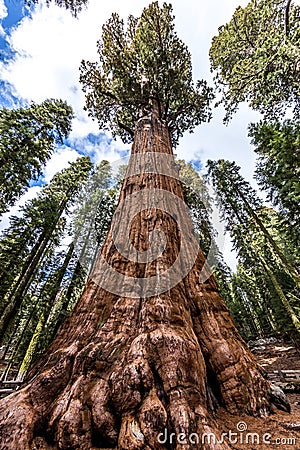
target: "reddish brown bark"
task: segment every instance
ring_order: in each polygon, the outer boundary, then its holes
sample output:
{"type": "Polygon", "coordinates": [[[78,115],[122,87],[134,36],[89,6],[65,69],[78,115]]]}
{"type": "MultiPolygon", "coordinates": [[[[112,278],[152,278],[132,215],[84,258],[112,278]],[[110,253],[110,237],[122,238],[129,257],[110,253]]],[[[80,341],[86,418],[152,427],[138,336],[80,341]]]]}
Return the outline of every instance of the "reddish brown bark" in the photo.
{"type": "Polygon", "coordinates": [[[116,240],[111,229],[81,298],[73,311],[64,323],[52,345],[31,371],[26,387],[1,401],[0,410],[1,449],[93,449],[116,448],[120,450],[135,449],[227,449],[227,443],[201,443],[203,433],[214,433],[219,436],[213,413],[216,403],[222,403],[231,413],[244,412],[255,415],[267,414],[269,408],[268,385],[261,375],[252,355],[238,334],[227,309],[217,290],[216,282],[212,276],[203,277],[204,258],[200,250],[192,267],[178,283],[172,285],[172,277],[179,276],[189,255],[184,256],[181,267],[175,267],[173,275],[168,269],[177,262],[183,251],[182,237],[193,241],[192,227],[185,208],[178,211],[178,217],[171,217],[174,198],[183,199],[182,189],[174,168],[170,139],[167,127],[154,112],[151,116],[140,120],[137,124],[132,154],[165,153],[164,174],[159,166],[149,174],[143,158],[137,175],[139,160],[129,164],[129,172],[122,189],[117,217],[119,221],[119,231],[125,235],[123,256],[116,248],[116,240]],[[165,250],[157,257],[150,261],[145,260],[142,251],[149,252],[150,245],[149,234],[158,228],[165,233],[165,250]],[[153,198],[158,189],[164,194],[158,208],[153,207],[144,210],[138,203],[140,191],[153,198]],[[130,278],[111,278],[111,289],[107,289],[107,269],[105,261],[119,274],[125,275],[130,278]],[[133,217],[128,238],[123,225],[129,210],[142,211],[133,217]],[[144,282],[154,277],[156,281],[157,295],[147,295],[152,289],[144,282]],[[196,446],[189,442],[190,433],[195,433],[201,440],[196,446]],[[127,259],[130,241],[133,245],[137,258],[127,259]],[[158,435],[165,430],[168,434],[167,444],[158,435]],[[128,201],[127,208],[121,208],[128,201]]]}

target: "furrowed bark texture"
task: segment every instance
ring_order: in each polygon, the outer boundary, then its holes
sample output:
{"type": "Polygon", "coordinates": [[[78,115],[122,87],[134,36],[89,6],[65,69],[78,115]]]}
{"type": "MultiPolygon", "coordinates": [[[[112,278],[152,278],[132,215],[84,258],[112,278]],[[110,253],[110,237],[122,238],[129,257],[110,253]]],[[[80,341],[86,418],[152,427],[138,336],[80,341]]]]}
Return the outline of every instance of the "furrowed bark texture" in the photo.
{"type": "MultiPolygon", "coordinates": [[[[179,282],[167,289],[161,288],[159,279],[165,275],[183,250],[181,243],[182,233],[193,234],[192,225],[185,209],[178,213],[183,228],[179,229],[176,219],[169,212],[173,197],[184,198],[178,177],[163,173],[147,171],[142,163],[141,172],[129,171],[122,188],[117,216],[120,230],[136,251],[136,259],[128,259],[115,244],[112,227],[109,233],[81,298],[73,311],[65,321],[52,345],[32,369],[25,387],[0,401],[1,449],[15,450],[50,449],[101,449],[114,448],[119,450],[158,449],[208,449],[227,450],[227,443],[200,442],[204,433],[215,433],[217,440],[219,435],[212,411],[221,403],[228,411],[262,415],[269,411],[268,384],[262,377],[252,355],[235,328],[227,308],[218,293],[215,279],[208,274],[204,282],[198,277],[207,270],[202,252],[198,252],[192,267],[179,282]],[[141,190],[152,198],[158,190],[166,193],[159,208],[140,208],[131,221],[129,233],[123,228],[129,210],[121,205],[128,201],[129,209],[135,210],[141,190]],[[159,257],[145,261],[141,255],[151,247],[150,233],[158,229],[165,234],[165,246],[159,257]],[[156,295],[145,296],[146,289],[143,281],[158,275],[156,295]],[[114,279],[112,289],[107,289],[107,270],[105,262],[123,277],[114,279]],[[200,441],[196,446],[188,440],[194,432],[200,441]],[[130,285],[130,278],[139,281],[130,285]]],[[[168,128],[155,112],[137,122],[131,158],[148,153],[163,153],[171,173],[174,164],[168,128]]]]}

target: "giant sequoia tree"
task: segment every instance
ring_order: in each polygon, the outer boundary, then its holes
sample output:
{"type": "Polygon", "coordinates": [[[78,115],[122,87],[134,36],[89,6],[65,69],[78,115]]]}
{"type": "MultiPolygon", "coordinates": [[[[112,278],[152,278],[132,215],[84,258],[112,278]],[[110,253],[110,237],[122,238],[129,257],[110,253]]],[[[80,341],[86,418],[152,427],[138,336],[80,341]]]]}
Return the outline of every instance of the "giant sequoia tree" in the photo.
{"type": "Polygon", "coordinates": [[[189,130],[209,117],[208,103],[212,93],[203,81],[193,84],[190,53],[176,35],[170,6],[152,3],[137,20],[130,16],[126,28],[118,15],[114,14],[105,26],[98,46],[100,63],[83,63],[81,78],[87,93],[87,110],[101,123],[126,140],[133,138],[131,157],[110,229],[79,301],[60,329],[55,339],[42,358],[30,369],[25,387],[2,401],[0,407],[1,449],[102,449],[106,448],[131,449],[187,449],[193,447],[188,438],[194,432],[193,440],[200,438],[196,448],[226,450],[227,443],[209,442],[202,433],[219,433],[211,412],[220,403],[232,413],[267,414],[270,404],[268,383],[263,379],[250,351],[239,336],[196,241],[188,212],[183,201],[183,194],[172,152],[172,145],[185,130],[189,130]],[[158,434],[174,432],[181,442],[159,442],[158,434]]]}

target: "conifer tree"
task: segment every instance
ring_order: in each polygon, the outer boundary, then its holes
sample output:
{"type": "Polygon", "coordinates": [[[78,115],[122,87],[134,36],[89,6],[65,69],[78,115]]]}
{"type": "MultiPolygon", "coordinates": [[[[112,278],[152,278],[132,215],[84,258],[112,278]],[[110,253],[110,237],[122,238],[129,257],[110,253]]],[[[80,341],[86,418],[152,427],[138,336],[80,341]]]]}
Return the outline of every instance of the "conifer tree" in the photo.
{"type": "Polygon", "coordinates": [[[73,114],[72,109],[65,102],[56,100],[47,100],[40,104],[33,104],[26,108],[12,109],[4,108],[0,109],[0,214],[8,210],[28,187],[31,180],[39,177],[43,166],[50,157],[55,147],[58,143],[62,143],[70,131],[73,114]]]}
{"type": "Polygon", "coordinates": [[[62,262],[48,277],[41,289],[40,306],[38,316],[38,320],[35,327],[18,372],[17,379],[22,381],[26,374],[37,352],[41,352],[45,347],[45,343],[49,343],[49,330],[46,329],[46,325],[55,304],[63,278],[72,257],[74,249],[73,242],[69,246],[68,250],[64,256],[62,262]]]}
{"type": "Polygon", "coordinates": [[[217,202],[223,218],[226,223],[226,228],[232,237],[240,258],[247,268],[253,270],[257,278],[259,271],[265,274],[265,282],[271,295],[275,296],[281,307],[279,317],[284,312],[289,318],[285,323],[285,329],[291,321],[293,332],[300,333],[300,323],[298,314],[290,297],[295,296],[293,292],[288,295],[284,287],[287,282],[289,291],[299,292],[299,288],[294,271],[290,271],[291,263],[286,264],[288,258],[283,239],[279,239],[279,235],[274,233],[275,229],[269,228],[270,216],[265,214],[260,200],[255,192],[239,173],[239,167],[234,163],[228,161],[220,160],[218,162],[208,161],[209,174],[217,194],[217,202]],[[290,281],[285,280],[286,276],[290,281]]]}
{"type": "Polygon", "coordinates": [[[289,107],[293,109],[295,118],[299,117],[300,107],[299,85],[300,81],[299,60],[299,43],[300,29],[299,25],[300,7],[294,2],[290,0],[250,0],[247,6],[243,8],[239,5],[229,23],[219,27],[219,34],[213,38],[210,53],[211,66],[216,72],[215,81],[222,94],[222,100],[227,111],[225,120],[228,120],[241,102],[247,101],[253,109],[260,111],[267,120],[282,117],[289,107]]]}
{"type": "Polygon", "coordinates": [[[72,214],[71,225],[72,244],[74,251],[73,266],[69,271],[69,275],[66,285],[63,289],[54,313],[56,317],[55,323],[50,327],[48,343],[52,340],[64,319],[72,309],[80,296],[84,287],[87,277],[95,260],[97,252],[103,243],[104,238],[106,234],[113,214],[116,207],[116,190],[110,186],[112,182],[111,175],[111,169],[108,161],[104,160],[92,170],[89,179],[82,188],[77,198],[75,209],[72,214]]]}
{"type": "Polygon", "coordinates": [[[254,261],[250,268],[248,265],[249,261],[240,259],[238,264],[236,273],[232,274],[230,285],[232,295],[229,307],[235,319],[238,329],[246,340],[261,338],[273,335],[279,331],[273,311],[274,305],[270,305],[270,299],[268,295],[270,291],[270,286],[266,284],[266,278],[260,266],[257,271],[257,266],[254,261]]]}
{"type": "Polygon", "coordinates": [[[183,160],[176,160],[176,162],[179,166],[179,177],[182,184],[183,192],[185,201],[189,209],[190,216],[194,226],[195,231],[199,240],[200,247],[207,258],[209,251],[213,245],[214,231],[211,222],[211,215],[212,211],[211,200],[204,178],[203,180],[189,162],[188,164],[183,160]]]}
{"type": "Polygon", "coordinates": [[[281,261],[283,266],[290,274],[297,286],[300,287],[300,277],[298,272],[284,250],[280,246],[269,232],[260,217],[255,211],[263,206],[261,201],[248,182],[245,182],[239,173],[239,167],[233,162],[222,160],[216,162],[208,160],[208,170],[217,194],[217,201],[224,218],[226,217],[227,223],[227,227],[232,230],[237,225],[242,225],[252,220],[254,224],[262,233],[274,252],[281,261]]]}
{"type": "Polygon", "coordinates": [[[66,169],[55,175],[49,185],[44,187],[39,195],[28,203],[23,209],[23,217],[13,219],[13,226],[6,231],[4,237],[4,249],[8,242],[12,249],[12,255],[18,252],[19,244],[23,250],[22,261],[19,258],[18,264],[11,258],[5,262],[5,266],[2,270],[2,274],[3,278],[6,282],[5,293],[5,300],[6,306],[1,319],[1,335],[3,336],[7,330],[21,305],[23,296],[27,289],[33,277],[44,254],[59,221],[78,192],[82,183],[87,179],[88,173],[91,168],[90,157],[82,157],[74,162],[66,169]],[[22,234],[23,228],[29,238],[24,249],[24,238],[22,234]],[[6,283],[9,275],[10,283],[6,283]]]}
{"type": "MultiPolygon", "coordinates": [[[[60,243],[66,226],[66,221],[64,216],[59,221],[50,239],[42,259],[37,268],[36,272],[32,278],[28,287],[22,297],[22,301],[18,309],[12,326],[3,338],[1,342],[1,357],[5,363],[5,367],[1,375],[1,379],[14,379],[17,374],[39,319],[41,311],[43,311],[44,305],[47,301],[47,296],[53,284],[46,281],[56,278],[50,275],[59,269],[60,258],[56,256],[56,250],[60,243]]],[[[38,338],[35,345],[39,345],[38,338]]]]}
{"type": "Polygon", "coordinates": [[[107,224],[114,211],[111,207],[110,170],[108,162],[103,160],[99,166],[91,171],[88,181],[83,184],[72,208],[71,224],[67,227],[64,219],[61,226],[56,226],[57,239],[55,240],[53,235],[51,240],[52,244],[48,247],[47,254],[39,265],[37,274],[33,278],[23,298],[22,306],[19,312],[12,331],[5,341],[3,359],[10,355],[8,362],[2,376],[11,378],[16,368],[18,368],[17,379],[22,381],[30,365],[43,350],[53,339],[62,321],[71,310],[83,290],[88,271],[94,259],[96,251],[103,240],[103,236],[107,230],[107,224]],[[57,249],[69,234],[72,240],[67,249],[57,253],[57,249]],[[98,228],[101,222],[101,229],[98,228]]]}
{"type": "Polygon", "coordinates": [[[289,222],[291,230],[295,235],[296,239],[299,238],[300,228],[300,183],[299,179],[300,167],[300,123],[287,120],[283,123],[276,122],[274,123],[261,122],[251,125],[249,134],[255,147],[255,151],[258,155],[258,159],[256,171],[256,177],[260,186],[268,193],[268,199],[272,202],[274,206],[279,207],[280,211],[286,218],[289,222]]]}

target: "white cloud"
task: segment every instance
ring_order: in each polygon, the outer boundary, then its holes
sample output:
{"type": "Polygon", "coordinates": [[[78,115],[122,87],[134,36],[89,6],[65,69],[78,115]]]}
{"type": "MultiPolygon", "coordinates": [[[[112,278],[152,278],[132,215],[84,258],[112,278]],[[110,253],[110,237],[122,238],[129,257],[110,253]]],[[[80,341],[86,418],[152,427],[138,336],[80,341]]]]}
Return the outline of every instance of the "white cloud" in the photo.
{"type": "Polygon", "coordinates": [[[68,144],[58,148],[46,164],[43,173],[43,182],[49,183],[55,174],[59,172],[84,154],[91,156],[92,160],[97,164],[103,160],[107,160],[111,163],[118,162],[121,158],[119,149],[128,150],[128,146],[111,140],[110,138],[104,135],[99,137],[96,134],[96,142],[91,141],[87,136],[78,138],[76,135],[74,138],[71,134],[68,140],[68,144]]]}
{"type": "Polygon", "coordinates": [[[98,133],[99,129],[97,122],[91,120],[83,110],[84,102],[84,97],[79,80],[79,67],[82,59],[93,60],[97,59],[96,43],[101,34],[101,27],[113,11],[118,11],[126,17],[131,12],[139,14],[142,8],[142,1],[131,2],[130,6],[118,0],[113,0],[108,4],[101,3],[97,0],[90,0],[89,8],[81,13],[79,19],[75,19],[69,12],[52,4],[49,8],[42,4],[38,5],[31,18],[26,16],[7,38],[16,55],[7,65],[0,61],[0,78],[12,84],[14,96],[32,101],[40,102],[47,98],[60,98],[67,101],[73,108],[76,114],[73,125],[72,137],[83,137],[90,133],[98,133]]]}
{"type": "Polygon", "coordinates": [[[71,163],[78,159],[81,155],[75,150],[65,146],[58,149],[52,156],[45,166],[43,174],[43,180],[45,183],[49,183],[55,174],[65,168],[71,163]]]}
{"type": "Polygon", "coordinates": [[[36,197],[39,192],[41,191],[41,187],[39,186],[34,186],[30,188],[21,196],[21,197],[15,205],[6,213],[1,216],[0,221],[0,231],[1,231],[9,226],[9,218],[12,216],[21,216],[22,214],[20,207],[25,205],[26,202],[36,197]]]}
{"type": "Polygon", "coordinates": [[[4,0],[0,0],[0,20],[1,20],[7,16],[7,9],[5,5],[4,0]]]}
{"type": "Polygon", "coordinates": [[[88,59],[92,60],[96,58],[96,43],[101,33],[101,27],[113,10],[124,10],[122,2],[112,0],[108,6],[97,0],[91,0],[89,8],[81,13],[78,20],[71,16],[69,12],[53,4],[48,8],[42,4],[38,5],[31,18],[26,16],[13,31],[8,39],[12,48],[17,52],[16,57],[7,65],[2,64],[0,70],[1,78],[9,82],[14,86],[15,94],[23,98],[36,101],[41,101],[49,97],[66,99],[73,106],[76,112],[82,111],[82,107],[84,103],[84,98],[79,81],[79,67],[82,59],[88,59]]]}
{"type": "MultiPolygon", "coordinates": [[[[8,14],[7,9],[4,3],[4,0],[0,0],[0,22],[4,19],[7,15],[8,14]]],[[[5,34],[2,26],[1,23],[0,24],[0,36],[5,34]]]]}
{"type": "Polygon", "coordinates": [[[10,45],[17,53],[14,59],[7,65],[1,68],[2,78],[12,83],[18,96],[35,101],[41,101],[47,98],[62,98],[78,105],[78,97],[82,97],[81,91],[77,92],[78,84],[78,68],[83,51],[82,47],[84,40],[81,33],[78,29],[79,23],[64,10],[53,5],[49,9],[44,6],[39,6],[34,14],[33,18],[25,17],[12,33],[9,39],[10,45]]]}

